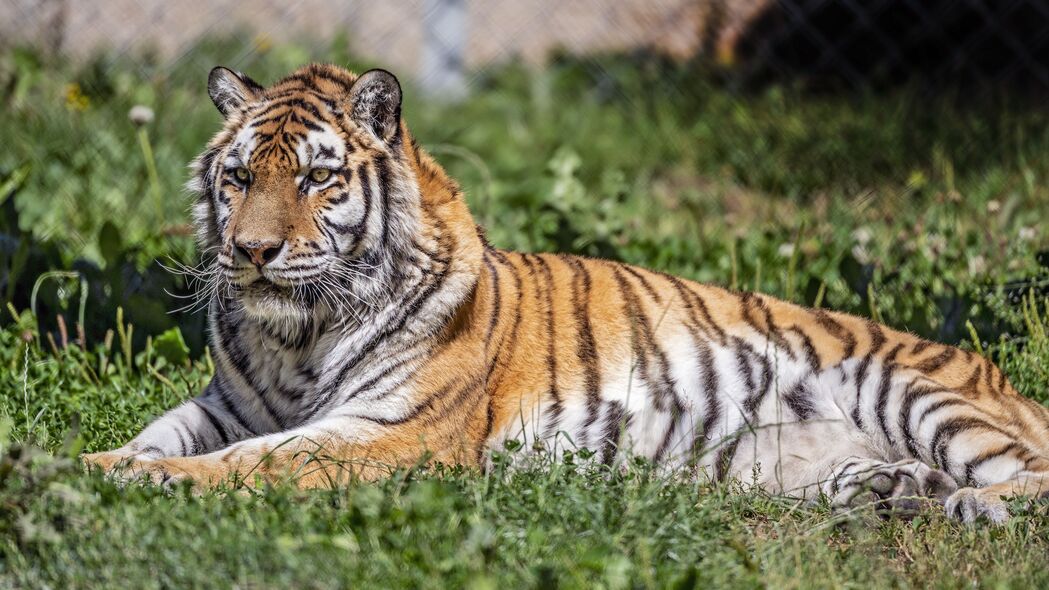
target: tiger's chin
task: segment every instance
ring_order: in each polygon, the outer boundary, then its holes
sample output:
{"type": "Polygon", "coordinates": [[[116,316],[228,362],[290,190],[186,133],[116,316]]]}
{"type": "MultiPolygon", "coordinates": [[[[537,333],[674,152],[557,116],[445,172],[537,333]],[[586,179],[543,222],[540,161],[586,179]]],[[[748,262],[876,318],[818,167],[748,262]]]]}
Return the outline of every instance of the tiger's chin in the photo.
{"type": "Polygon", "coordinates": [[[254,319],[273,324],[295,324],[307,321],[313,311],[301,302],[295,300],[291,297],[290,290],[263,281],[259,281],[244,290],[239,296],[245,313],[254,319]]]}

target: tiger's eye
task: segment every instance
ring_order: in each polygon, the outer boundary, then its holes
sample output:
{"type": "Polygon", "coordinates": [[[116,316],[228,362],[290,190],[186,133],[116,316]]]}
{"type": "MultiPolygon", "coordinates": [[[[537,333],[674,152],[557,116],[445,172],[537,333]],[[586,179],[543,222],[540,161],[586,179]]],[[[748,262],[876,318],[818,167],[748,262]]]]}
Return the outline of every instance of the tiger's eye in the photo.
{"type": "Polygon", "coordinates": [[[247,182],[250,178],[250,173],[245,167],[239,167],[234,170],[234,174],[237,180],[241,182],[247,182]]]}
{"type": "Polygon", "coordinates": [[[331,174],[331,170],[324,168],[315,168],[309,171],[309,176],[310,180],[315,183],[321,183],[325,181],[329,178],[331,174]]]}

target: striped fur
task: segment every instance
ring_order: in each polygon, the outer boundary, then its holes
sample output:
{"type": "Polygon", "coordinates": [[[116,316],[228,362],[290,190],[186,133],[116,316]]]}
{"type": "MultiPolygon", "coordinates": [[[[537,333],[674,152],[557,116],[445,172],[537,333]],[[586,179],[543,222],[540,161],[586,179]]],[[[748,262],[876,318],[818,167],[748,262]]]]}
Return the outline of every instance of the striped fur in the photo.
{"type": "Polygon", "coordinates": [[[204,485],[228,479],[292,477],[302,486],[331,485],[347,476],[376,477],[394,466],[433,460],[485,468],[492,451],[515,439],[529,452],[589,448],[596,460],[615,466],[630,454],[713,479],[739,478],[773,492],[813,498],[825,493],[836,505],[854,505],[858,498],[905,509],[916,495],[938,499],[957,518],[1006,518],[1002,495],[1039,495],[1049,489],[1049,410],[1019,395],[1002,372],[987,359],[847,315],[800,307],[758,294],[738,293],[622,264],[565,255],[506,252],[490,246],[472,219],[456,183],[415,144],[400,117],[400,89],[392,75],[375,70],[360,77],[334,66],[308,66],[266,89],[229,70],[216,69],[208,86],[227,123],[194,164],[195,215],[204,247],[214,253],[215,277],[208,295],[216,374],[202,395],[162,416],[121,449],[85,457],[92,463],[165,482],[188,477],[204,485]],[[282,243],[273,261],[261,267],[239,255],[234,242],[282,243]],[[323,184],[307,180],[318,166],[332,171],[323,184]],[[250,170],[250,182],[239,182],[237,168],[250,170]]]}

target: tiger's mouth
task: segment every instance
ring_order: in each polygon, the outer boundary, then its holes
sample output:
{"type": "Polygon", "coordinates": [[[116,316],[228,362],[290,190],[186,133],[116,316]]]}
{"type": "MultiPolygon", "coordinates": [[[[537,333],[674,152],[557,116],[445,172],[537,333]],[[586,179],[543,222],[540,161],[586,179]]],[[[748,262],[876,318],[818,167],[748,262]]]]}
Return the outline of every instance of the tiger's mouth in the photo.
{"type": "Polygon", "coordinates": [[[293,287],[279,285],[264,277],[260,277],[250,284],[239,289],[239,297],[245,309],[249,314],[260,318],[271,319],[286,319],[299,318],[309,311],[301,299],[294,296],[293,287]]]}
{"type": "Polygon", "coordinates": [[[272,296],[287,297],[291,297],[292,287],[279,285],[264,276],[261,276],[247,286],[243,288],[243,294],[260,297],[272,296]]]}

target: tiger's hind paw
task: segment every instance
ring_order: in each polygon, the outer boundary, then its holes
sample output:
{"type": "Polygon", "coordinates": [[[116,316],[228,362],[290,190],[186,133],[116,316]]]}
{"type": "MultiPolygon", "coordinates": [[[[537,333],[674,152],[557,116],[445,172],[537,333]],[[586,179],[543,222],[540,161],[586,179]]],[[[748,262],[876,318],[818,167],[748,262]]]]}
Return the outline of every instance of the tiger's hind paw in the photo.
{"type": "Polygon", "coordinates": [[[880,465],[853,474],[832,500],[832,504],[840,508],[855,508],[871,504],[879,515],[912,517],[932,502],[942,505],[957,489],[957,483],[946,473],[916,460],[898,463],[880,465]]]}

